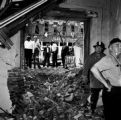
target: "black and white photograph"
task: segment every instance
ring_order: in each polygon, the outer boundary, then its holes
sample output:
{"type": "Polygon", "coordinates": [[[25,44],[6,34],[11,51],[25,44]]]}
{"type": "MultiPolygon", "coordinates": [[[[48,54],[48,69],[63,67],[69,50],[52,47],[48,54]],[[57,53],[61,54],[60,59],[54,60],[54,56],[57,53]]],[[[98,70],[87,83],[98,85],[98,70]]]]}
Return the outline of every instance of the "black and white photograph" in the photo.
{"type": "Polygon", "coordinates": [[[121,111],[121,0],[0,0],[0,78],[0,120],[121,120],[120,110],[121,111]]]}

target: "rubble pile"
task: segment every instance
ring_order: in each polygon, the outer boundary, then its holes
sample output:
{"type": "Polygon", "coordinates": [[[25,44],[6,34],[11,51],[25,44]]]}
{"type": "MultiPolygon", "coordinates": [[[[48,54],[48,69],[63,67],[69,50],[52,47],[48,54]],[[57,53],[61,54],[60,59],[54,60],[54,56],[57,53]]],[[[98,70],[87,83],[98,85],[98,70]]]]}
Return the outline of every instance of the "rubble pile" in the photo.
{"type": "MultiPolygon", "coordinates": [[[[12,102],[13,110],[13,115],[15,115],[17,120],[21,119],[26,120],[86,120],[90,119],[91,116],[86,115],[86,111],[88,111],[90,107],[86,107],[86,108],[81,106],[84,101],[85,103],[85,95],[90,94],[89,91],[90,91],[88,86],[83,83],[81,79],[81,75],[80,75],[76,77],[75,76],[79,71],[79,69],[75,69],[75,68],[68,70],[62,69],[64,68],[59,68],[59,67],[55,69],[51,68],[43,68],[40,70],[29,70],[13,69],[14,73],[10,74],[9,73],[8,86],[10,94],[10,98],[12,102]]],[[[101,117],[100,117],[93,119],[96,120],[101,120],[101,117]]],[[[100,112],[101,114],[101,109],[100,112]]]]}

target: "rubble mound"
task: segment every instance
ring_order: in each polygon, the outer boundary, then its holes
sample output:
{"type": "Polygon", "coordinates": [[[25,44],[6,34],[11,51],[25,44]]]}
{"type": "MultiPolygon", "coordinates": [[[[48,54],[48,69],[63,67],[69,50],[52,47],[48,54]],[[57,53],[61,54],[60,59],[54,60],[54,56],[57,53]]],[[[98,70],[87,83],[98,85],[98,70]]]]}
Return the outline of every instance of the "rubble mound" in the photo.
{"type": "Polygon", "coordinates": [[[74,68],[72,69],[64,69],[60,67],[56,68],[46,68],[25,70],[18,68],[12,69],[14,70],[9,71],[8,83],[8,87],[10,94],[10,98],[12,102],[13,110],[12,114],[15,115],[17,120],[21,119],[25,120],[90,120],[103,120],[102,117],[102,107],[98,107],[97,111],[100,115],[93,117],[89,114],[90,110],[90,106],[88,104],[86,107],[81,105],[87,100],[85,99],[90,93],[89,86],[83,83],[81,76],[81,69],[74,68]]]}

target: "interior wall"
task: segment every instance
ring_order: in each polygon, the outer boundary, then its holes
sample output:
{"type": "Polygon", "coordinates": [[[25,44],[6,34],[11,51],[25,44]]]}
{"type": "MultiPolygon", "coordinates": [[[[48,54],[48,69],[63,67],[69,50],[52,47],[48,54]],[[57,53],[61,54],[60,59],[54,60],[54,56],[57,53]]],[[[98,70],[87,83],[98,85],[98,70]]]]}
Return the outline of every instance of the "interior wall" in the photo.
{"type": "Polygon", "coordinates": [[[110,37],[111,35],[110,39],[112,39],[114,37],[119,37],[121,40],[121,6],[120,8],[121,4],[121,1],[119,0],[114,1],[116,0],[110,0],[110,17],[111,21],[110,26],[110,37]],[[114,5],[115,3],[115,7],[114,5]]]}
{"type": "MultiPolygon", "coordinates": [[[[91,35],[90,48],[90,52],[92,52],[94,51],[93,46],[96,42],[97,41],[103,41],[105,43],[106,47],[108,46],[109,42],[112,38],[117,37],[121,38],[121,7],[121,1],[119,0],[67,0],[65,4],[61,5],[63,6],[74,9],[79,10],[82,8],[87,9],[85,10],[89,10],[96,11],[98,13],[98,17],[96,18],[92,18],[91,27],[91,35]]],[[[106,51],[107,53],[107,50],[106,51]]]]}
{"type": "Polygon", "coordinates": [[[10,50],[6,49],[0,48],[0,67],[1,65],[0,74],[0,107],[1,107],[6,110],[11,111],[10,109],[11,107],[11,103],[9,94],[7,86],[8,70],[13,69],[11,68],[19,67],[20,65],[20,30],[18,33],[11,37],[11,39],[14,44],[11,48],[10,50]]]}

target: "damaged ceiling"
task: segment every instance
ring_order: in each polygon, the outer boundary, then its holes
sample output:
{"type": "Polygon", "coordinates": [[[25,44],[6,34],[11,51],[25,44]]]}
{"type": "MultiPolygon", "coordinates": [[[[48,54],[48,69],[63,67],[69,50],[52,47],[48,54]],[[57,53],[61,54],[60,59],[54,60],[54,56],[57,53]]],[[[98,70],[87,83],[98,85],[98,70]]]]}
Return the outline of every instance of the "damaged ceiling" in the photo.
{"type": "MultiPolygon", "coordinates": [[[[23,27],[24,27],[27,22],[28,22],[30,18],[35,16],[39,14],[42,11],[46,11],[46,12],[50,10],[54,7],[61,3],[62,2],[64,1],[62,0],[61,2],[58,0],[52,0],[54,1],[48,0],[35,0],[34,2],[31,0],[27,1],[29,0],[25,0],[21,1],[15,1],[7,3],[6,1],[6,4],[3,9],[2,7],[0,10],[0,38],[2,39],[0,39],[3,44],[4,44],[6,48],[10,49],[13,44],[11,40],[9,39],[7,38],[9,38],[13,35],[19,30],[23,27]]],[[[2,6],[2,3],[1,4],[2,6]]]]}
{"type": "Polygon", "coordinates": [[[93,11],[91,11],[81,8],[83,9],[79,9],[81,10],[69,8],[65,8],[62,6],[59,5],[65,2],[66,4],[66,0],[61,0],[61,3],[60,0],[38,0],[34,0],[34,3],[33,0],[13,0],[5,3],[4,0],[1,2],[0,11],[0,32],[1,42],[4,43],[7,48],[10,49],[10,46],[14,44],[7,38],[9,38],[13,35],[19,30],[24,27],[29,20],[29,19],[33,17],[34,19],[35,20],[39,18],[50,18],[68,20],[68,19],[72,20],[83,21],[91,17],[97,17],[97,13],[93,11]],[[1,7],[1,5],[2,7],[4,2],[4,8],[1,7]]]}

